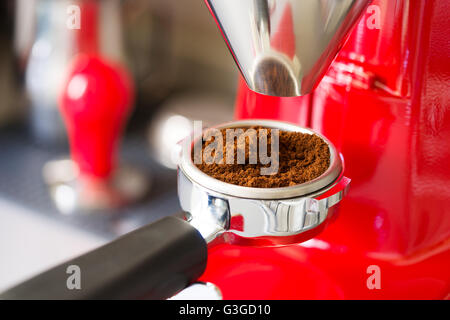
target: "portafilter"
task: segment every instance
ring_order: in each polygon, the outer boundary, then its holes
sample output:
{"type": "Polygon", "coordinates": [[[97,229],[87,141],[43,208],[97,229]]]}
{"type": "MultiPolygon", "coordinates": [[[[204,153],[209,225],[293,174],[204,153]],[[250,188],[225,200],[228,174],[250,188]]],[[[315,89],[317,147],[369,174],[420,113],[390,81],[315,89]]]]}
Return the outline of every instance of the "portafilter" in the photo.
{"type": "Polygon", "coordinates": [[[208,246],[220,243],[237,243],[243,245],[271,246],[298,243],[314,237],[324,227],[348,189],[350,180],[343,175],[344,164],[341,156],[331,142],[313,130],[284,122],[267,120],[248,120],[231,122],[215,127],[219,129],[230,128],[263,127],[318,135],[327,143],[330,153],[330,165],[322,175],[308,182],[288,187],[272,188],[256,188],[239,186],[220,181],[204,173],[192,161],[192,148],[203,136],[188,137],[180,145],[178,172],[178,195],[183,212],[160,220],[129,233],[95,250],[59,265],[1,294],[1,299],[122,299],[139,298],[162,299],[168,298],[198,278],[206,268],[208,246]],[[67,286],[69,266],[77,266],[81,272],[80,288],[71,290],[67,286]]]}

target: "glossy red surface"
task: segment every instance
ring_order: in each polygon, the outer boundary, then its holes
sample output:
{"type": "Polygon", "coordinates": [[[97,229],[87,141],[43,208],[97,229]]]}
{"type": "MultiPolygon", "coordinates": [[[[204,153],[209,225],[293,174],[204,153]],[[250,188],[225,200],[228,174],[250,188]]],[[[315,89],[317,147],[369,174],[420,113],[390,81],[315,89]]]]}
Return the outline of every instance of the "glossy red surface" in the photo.
{"type": "Polygon", "coordinates": [[[68,133],[72,158],[78,165],[83,176],[98,179],[107,179],[114,170],[117,146],[124,126],[132,105],[133,93],[133,83],[127,73],[121,66],[94,55],[80,55],[73,60],[68,79],[63,91],[60,101],[61,109],[68,133]]]}
{"type": "Polygon", "coordinates": [[[237,93],[236,104],[238,106],[235,110],[235,119],[276,119],[296,123],[303,126],[309,126],[310,110],[310,100],[308,96],[291,98],[267,96],[256,93],[247,88],[244,80],[240,77],[239,82],[239,88],[237,93]],[[263,108],[260,106],[267,106],[263,108]]]}
{"type": "Polygon", "coordinates": [[[338,217],[317,237],[301,244],[275,248],[259,248],[230,245],[221,245],[210,250],[207,270],[200,280],[213,282],[221,289],[225,299],[435,299],[450,298],[450,211],[447,207],[450,201],[450,66],[450,44],[448,30],[450,3],[446,1],[375,0],[357,26],[336,60],[316,90],[309,96],[294,98],[267,97],[251,92],[240,82],[236,105],[236,118],[269,118],[285,120],[310,126],[328,137],[344,155],[346,163],[345,175],[353,179],[350,191],[342,203],[338,217]],[[370,289],[367,282],[372,280],[371,265],[379,267],[380,289],[370,289]],[[377,12],[380,19],[380,29],[375,28],[377,12]]]}

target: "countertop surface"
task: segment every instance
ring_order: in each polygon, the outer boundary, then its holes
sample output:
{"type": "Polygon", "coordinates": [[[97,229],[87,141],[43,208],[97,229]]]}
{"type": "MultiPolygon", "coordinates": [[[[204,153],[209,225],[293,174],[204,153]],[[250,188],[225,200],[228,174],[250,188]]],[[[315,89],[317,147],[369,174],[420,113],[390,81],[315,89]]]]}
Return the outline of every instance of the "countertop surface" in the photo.
{"type": "Polygon", "coordinates": [[[42,168],[47,161],[63,158],[69,154],[66,146],[55,148],[45,148],[33,142],[24,130],[7,130],[0,133],[0,291],[37,273],[51,266],[94,248],[121,235],[160,218],[180,211],[176,191],[176,171],[165,168],[152,160],[146,141],[142,138],[134,137],[126,137],[122,143],[121,154],[121,162],[138,168],[150,179],[151,187],[148,196],[140,202],[128,207],[113,212],[91,213],[76,212],[66,216],[59,212],[51,200],[46,186],[42,178],[42,168]]]}

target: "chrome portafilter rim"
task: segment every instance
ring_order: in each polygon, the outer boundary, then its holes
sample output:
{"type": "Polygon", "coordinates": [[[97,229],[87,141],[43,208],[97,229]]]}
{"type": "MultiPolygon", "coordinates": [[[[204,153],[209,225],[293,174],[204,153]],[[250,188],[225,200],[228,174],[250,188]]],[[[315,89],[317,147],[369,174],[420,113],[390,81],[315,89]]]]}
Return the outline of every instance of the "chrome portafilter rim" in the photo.
{"type": "Polygon", "coordinates": [[[327,170],[317,178],[304,183],[292,186],[275,188],[260,188],[240,186],[224,182],[214,178],[203,172],[197,168],[192,159],[192,150],[193,146],[201,137],[196,135],[187,143],[184,142],[180,161],[179,168],[189,180],[197,184],[216,193],[239,198],[245,198],[259,200],[277,200],[311,196],[324,192],[332,186],[341,175],[343,170],[343,166],[342,161],[334,145],[326,138],[322,135],[310,129],[287,122],[270,120],[252,120],[254,119],[229,122],[213,127],[217,129],[223,129],[244,128],[254,126],[258,126],[285,131],[298,132],[317,135],[328,145],[330,153],[330,164],[327,170]]]}

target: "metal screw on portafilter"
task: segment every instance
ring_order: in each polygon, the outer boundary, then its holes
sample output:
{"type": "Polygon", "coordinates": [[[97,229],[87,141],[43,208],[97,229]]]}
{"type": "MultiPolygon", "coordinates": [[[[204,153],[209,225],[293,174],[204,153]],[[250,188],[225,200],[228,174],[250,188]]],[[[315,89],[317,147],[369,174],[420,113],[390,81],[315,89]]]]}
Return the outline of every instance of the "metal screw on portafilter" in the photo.
{"type": "Polygon", "coordinates": [[[343,176],[344,167],[340,156],[333,145],[324,137],[309,129],[279,121],[261,120],[247,120],[227,123],[216,127],[216,129],[233,128],[242,128],[258,126],[287,131],[295,131],[310,134],[315,134],[322,138],[328,146],[330,151],[330,165],[324,173],[311,181],[293,186],[276,188],[257,188],[240,186],[223,182],[206,174],[196,167],[192,159],[192,148],[200,137],[188,138],[182,144],[178,174],[178,195],[182,209],[188,213],[187,220],[200,231],[203,237],[209,242],[218,239],[228,242],[252,242],[256,244],[270,244],[277,245],[302,241],[315,235],[314,229],[319,230],[330,215],[331,210],[341,200],[349,185],[350,180],[343,176]]]}

